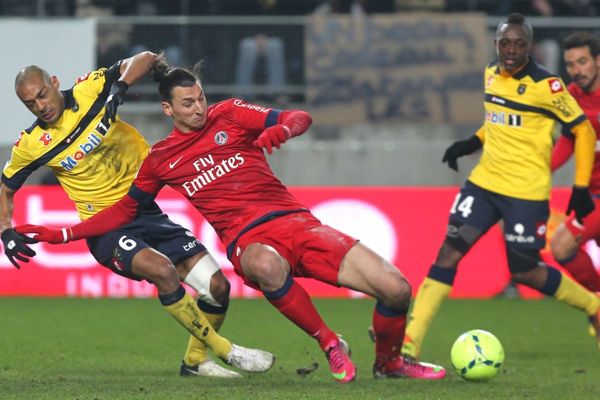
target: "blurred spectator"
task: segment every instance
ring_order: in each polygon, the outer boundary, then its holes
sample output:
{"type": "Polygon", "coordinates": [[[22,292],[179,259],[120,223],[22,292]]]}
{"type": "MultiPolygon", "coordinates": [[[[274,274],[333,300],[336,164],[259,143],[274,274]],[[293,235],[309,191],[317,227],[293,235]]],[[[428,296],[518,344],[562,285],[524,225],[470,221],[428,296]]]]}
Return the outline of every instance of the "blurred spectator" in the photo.
{"type": "Polygon", "coordinates": [[[266,92],[271,102],[276,94],[281,93],[286,83],[285,49],[283,39],[276,37],[270,37],[263,34],[259,34],[251,37],[246,37],[241,40],[239,45],[238,58],[236,69],[236,83],[240,88],[240,97],[246,100],[253,101],[256,93],[252,88],[259,65],[260,58],[264,62],[266,75],[265,81],[267,88],[266,92]]]}
{"type": "MultiPolygon", "coordinates": [[[[238,96],[249,101],[254,101],[257,93],[254,87],[258,73],[263,75],[266,88],[267,101],[274,101],[276,96],[280,97],[276,101],[286,101],[281,94],[286,84],[286,69],[285,46],[284,41],[279,37],[269,36],[263,32],[252,36],[243,37],[239,42],[238,53],[235,75],[235,79],[239,92],[238,96]]],[[[276,13],[281,3],[276,0],[262,0],[255,2],[246,3],[255,7],[255,11],[262,14],[276,13]]]]}

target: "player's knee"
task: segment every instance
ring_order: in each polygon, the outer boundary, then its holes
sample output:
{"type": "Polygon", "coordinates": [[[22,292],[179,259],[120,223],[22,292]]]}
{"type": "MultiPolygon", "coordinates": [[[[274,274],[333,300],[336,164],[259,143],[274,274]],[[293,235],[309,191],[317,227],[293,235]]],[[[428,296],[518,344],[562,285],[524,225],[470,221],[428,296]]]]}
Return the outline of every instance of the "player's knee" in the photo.
{"type": "Polygon", "coordinates": [[[456,267],[458,263],[462,258],[465,253],[453,247],[453,245],[446,240],[445,240],[439,250],[437,256],[435,260],[435,265],[446,267],[456,267]]]}
{"type": "Polygon", "coordinates": [[[169,262],[162,262],[154,264],[149,273],[149,279],[157,286],[160,291],[172,291],[176,290],[179,286],[179,276],[173,264],[169,262]]]}
{"type": "Polygon", "coordinates": [[[242,266],[245,274],[251,279],[263,283],[270,282],[274,280],[280,281],[278,280],[284,281],[287,274],[282,267],[283,260],[275,250],[263,245],[259,245],[247,250],[243,255],[242,266]]]}
{"type": "Polygon", "coordinates": [[[514,278],[520,283],[528,283],[522,280],[527,280],[530,272],[540,265],[541,259],[538,249],[517,249],[509,247],[507,250],[507,259],[510,271],[514,278]]]}
{"type": "Polygon", "coordinates": [[[559,229],[554,234],[550,243],[550,247],[554,258],[559,262],[561,262],[570,258],[578,248],[578,244],[572,234],[566,229],[559,229]]]}
{"type": "Polygon", "coordinates": [[[405,278],[399,274],[398,275],[386,279],[385,291],[381,295],[379,299],[385,305],[393,309],[400,310],[404,310],[408,309],[411,300],[412,290],[411,286],[405,278]]]}
{"type": "Polygon", "coordinates": [[[210,288],[211,296],[220,304],[227,304],[229,300],[231,284],[230,283],[222,272],[218,270],[211,278],[210,288]]]}
{"type": "Polygon", "coordinates": [[[447,226],[447,231],[445,239],[441,249],[440,250],[436,264],[449,266],[458,263],[464,254],[466,254],[481,235],[481,231],[472,226],[451,220],[447,226]]]}

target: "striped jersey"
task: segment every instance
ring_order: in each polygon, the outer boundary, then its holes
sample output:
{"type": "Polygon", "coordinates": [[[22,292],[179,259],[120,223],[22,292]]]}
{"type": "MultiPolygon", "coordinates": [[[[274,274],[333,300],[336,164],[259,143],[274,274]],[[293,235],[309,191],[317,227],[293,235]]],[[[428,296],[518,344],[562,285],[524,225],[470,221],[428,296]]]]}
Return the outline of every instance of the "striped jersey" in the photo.
{"type": "Polygon", "coordinates": [[[531,60],[524,68],[512,76],[501,74],[497,63],[493,63],[486,68],[484,77],[485,93],[484,105],[485,111],[485,119],[483,127],[478,133],[483,142],[483,151],[479,162],[472,172],[468,179],[475,184],[485,189],[507,196],[528,200],[548,200],[551,184],[550,161],[553,143],[553,137],[556,121],[568,129],[584,121],[586,117],[559,77],[552,74],[531,60]]]}

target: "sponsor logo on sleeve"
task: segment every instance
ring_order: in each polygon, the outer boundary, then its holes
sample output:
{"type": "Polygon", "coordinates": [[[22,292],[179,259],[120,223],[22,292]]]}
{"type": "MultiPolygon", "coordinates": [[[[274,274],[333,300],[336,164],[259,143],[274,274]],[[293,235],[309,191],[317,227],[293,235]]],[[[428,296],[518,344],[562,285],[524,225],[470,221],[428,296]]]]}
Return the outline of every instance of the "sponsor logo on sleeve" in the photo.
{"type": "Polygon", "coordinates": [[[564,89],[562,84],[559,79],[555,78],[551,79],[548,80],[548,81],[550,88],[551,93],[558,93],[563,91],[564,89]]]}
{"type": "Polygon", "coordinates": [[[246,103],[240,100],[235,100],[233,103],[235,106],[245,108],[252,110],[255,110],[262,113],[266,113],[270,110],[269,109],[258,105],[246,103]]]}

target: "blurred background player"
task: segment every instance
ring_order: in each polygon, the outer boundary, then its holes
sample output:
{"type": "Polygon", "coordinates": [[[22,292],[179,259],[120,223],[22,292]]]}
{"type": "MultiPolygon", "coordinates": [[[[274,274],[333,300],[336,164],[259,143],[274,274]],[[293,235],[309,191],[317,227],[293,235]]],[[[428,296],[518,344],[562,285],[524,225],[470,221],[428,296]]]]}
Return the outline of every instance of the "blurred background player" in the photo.
{"type": "MultiPolygon", "coordinates": [[[[591,239],[598,241],[600,237],[600,158],[596,149],[594,165],[590,187],[596,207],[593,212],[581,219],[572,216],[559,226],[551,241],[551,247],[554,258],[580,283],[591,291],[600,292],[600,277],[589,255],[583,247],[586,242],[591,239]]],[[[591,32],[577,32],[566,37],[563,42],[563,54],[567,72],[573,81],[568,85],[568,90],[577,101],[590,121],[596,133],[597,141],[600,136],[600,81],[599,77],[600,65],[600,38],[591,32]]],[[[574,136],[567,130],[563,130],[563,134],[558,138],[553,151],[551,169],[555,170],[565,163],[573,153],[574,145],[574,136]]]]}
{"type": "MultiPolygon", "coordinates": [[[[126,193],[150,147],[136,129],[122,121],[116,114],[127,89],[149,71],[156,58],[153,52],[142,52],[130,58],[118,61],[110,69],[102,68],[81,76],[70,90],[59,91],[59,79],[36,66],[23,67],[15,79],[15,90],[21,101],[37,118],[33,125],[22,132],[3,171],[0,192],[0,227],[5,254],[18,269],[18,260],[26,262],[36,253],[26,245],[31,241],[16,233],[11,227],[15,194],[33,171],[45,164],[51,168],[68,196],[75,202],[80,218],[84,220],[114,203],[126,193]]],[[[242,369],[266,369],[273,362],[270,353],[234,346],[211,329],[213,323],[217,330],[224,320],[229,298],[229,283],[213,258],[188,230],[171,222],[155,203],[148,203],[136,210],[136,220],[118,230],[88,240],[88,247],[98,262],[123,276],[137,280],[146,279],[157,287],[160,301],[168,312],[193,333],[180,372],[184,375],[190,374],[225,377],[238,377],[239,373],[222,368],[207,357],[205,341],[220,358],[242,369]],[[185,292],[180,279],[196,289],[199,294],[197,303],[185,292]]]]}
{"type": "Polygon", "coordinates": [[[214,228],[227,250],[227,254],[235,269],[247,285],[261,291],[269,302],[291,321],[318,341],[328,360],[334,380],[344,383],[353,381],[357,370],[349,357],[347,344],[325,324],[304,288],[295,281],[296,276],[316,279],[331,285],[349,288],[375,297],[377,301],[373,314],[373,324],[376,340],[374,374],[376,378],[407,377],[419,379],[442,379],[446,373],[442,367],[408,360],[400,355],[400,344],[404,335],[407,311],[411,295],[410,285],[398,269],[352,237],[319,222],[304,205],[298,202],[272,172],[264,155],[263,148],[269,153],[291,138],[303,134],[312,123],[311,115],[301,110],[277,110],[246,103],[238,99],[225,100],[209,107],[197,74],[183,68],[171,67],[159,60],[154,67],[164,114],[174,119],[174,129],[167,138],[155,144],[142,166],[127,196],[95,217],[73,227],[54,230],[29,225],[21,228],[19,232],[38,233],[37,240],[59,243],[100,234],[131,220],[140,205],[151,203],[164,185],[168,185],[188,199],[214,228]]]}
{"type": "Polygon", "coordinates": [[[567,212],[574,211],[576,217],[582,219],[595,208],[588,189],[593,162],[595,135],[591,125],[575,101],[565,89],[561,80],[538,65],[530,58],[533,42],[533,29],[521,14],[511,14],[497,26],[495,42],[497,60],[485,69],[485,122],[473,137],[453,143],[446,151],[442,160],[457,171],[457,158],[483,148],[481,159],[470,175],[451,207],[446,236],[434,262],[420,287],[411,312],[401,353],[415,358],[419,356],[425,335],[434,316],[452,288],[459,262],[482,235],[501,219],[504,221],[504,236],[509,269],[513,279],[585,312],[597,329],[599,324],[600,299],[558,270],[541,262],[539,251],[545,246],[546,222],[549,215],[548,199],[551,186],[550,160],[553,128],[557,119],[575,136],[575,156],[576,166],[574,184],[567,212]]]}

